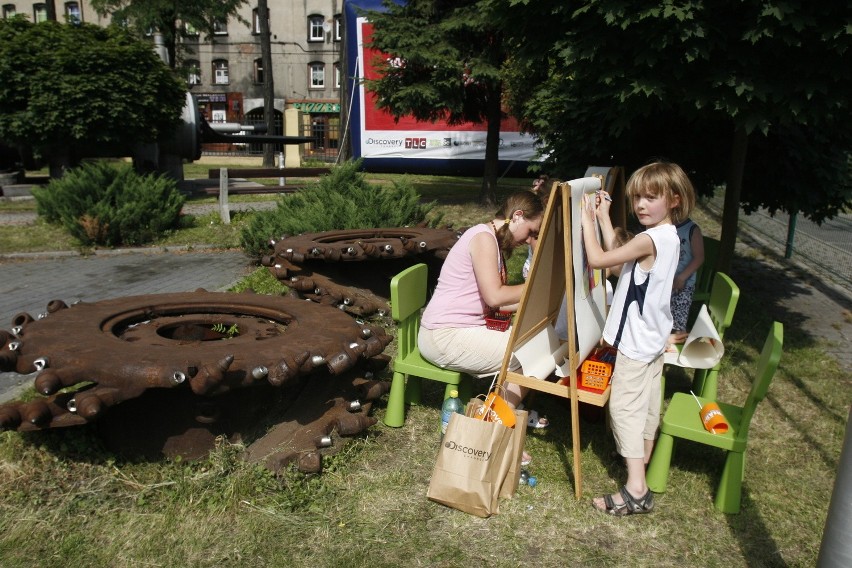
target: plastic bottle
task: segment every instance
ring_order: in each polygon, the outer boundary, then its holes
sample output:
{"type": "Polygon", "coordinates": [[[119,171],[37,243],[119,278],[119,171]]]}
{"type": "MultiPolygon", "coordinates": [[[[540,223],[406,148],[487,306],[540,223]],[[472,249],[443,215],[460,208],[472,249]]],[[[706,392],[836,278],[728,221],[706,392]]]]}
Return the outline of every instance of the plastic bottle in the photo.
{"type": "Polygon", "coordinates": [[[458,396],[458,391],[453,389],[450,393],[450,397],[445,400],[442,406],[441,429],[441,438],[445,434],[452,414],[455,413],[463,414],[464,412],[462,403],[458,396]]]}

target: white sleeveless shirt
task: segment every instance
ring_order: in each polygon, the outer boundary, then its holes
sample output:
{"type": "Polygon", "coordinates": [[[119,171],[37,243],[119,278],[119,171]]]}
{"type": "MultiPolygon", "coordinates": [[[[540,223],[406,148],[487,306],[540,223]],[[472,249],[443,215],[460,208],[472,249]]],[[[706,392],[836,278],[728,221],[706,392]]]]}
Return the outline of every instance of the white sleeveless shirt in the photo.
{"type": "Polygon", "coordinates": [[[634,260],[624,264],[615,291],[612,305],[605,324],[603,337],[607,342],[632,359],[650,363],[664,351],[672,328],[673,321],[670,306],[672,287],[678,261],[680,242],[674,225],[666,224],[639,233],[635,238],[651,237],[656,250],[656,259],[650,270],[644,271],[634,260]]]}

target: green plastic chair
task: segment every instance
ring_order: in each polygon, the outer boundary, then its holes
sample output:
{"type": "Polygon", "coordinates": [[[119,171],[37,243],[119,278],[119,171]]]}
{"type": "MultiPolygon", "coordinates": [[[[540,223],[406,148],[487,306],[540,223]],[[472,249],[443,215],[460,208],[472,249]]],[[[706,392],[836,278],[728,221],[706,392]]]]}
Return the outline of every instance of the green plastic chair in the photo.
{"type": "Polygon", "coordinates": [[[704,254],[704,260],[702,264],[696,272],[695,289],[693,295],[693,304],[707,302],[710,297],[716,271],[715,267],[719,249],[720,241],[707,236],[703,236],[704,254]]]}
{"type": "MultiPolygon", "coordinates": [[[[691,394],[675,393],[662,419],[660,435],[648,467],[646,477],[649,488],[656,493],[665,493],[675,438],[681,438],[726,450],[726,458],[716,494],[714,505],[718,511],[729,514],[739,513],[741,503],[741,487],[745,470],[745,452],[748,441],[749,427],[758,403],[764,399],[779,363],[783,341],[783,324],[774,321],[767,337],[757,364],[755,377],[749,395],[742,407],[716,401],[729,424],[728,432],[715,435],[704,428],[699,413],[699,405],[691,394]]],[[[701,406],[714,399],[699,397],[701,406]]]]}
{"type": "Polygon", "coordinates": [[[391,315],[397,326],[397,354],[393,362],[393,375],[384,422],[387,426],[400,427],[405,423],[405,403],[414,404],[420,403],[422,392],[422,378],[446,383],[445,399],[450,397],[450,392],[457,389],[462,402],[470,399],[472,387],[470,377],[460,372],[441,368],[422,358],[416,342],[420,325],[421,309],[426,305],[428,266],[421,263],[404,270],[392,278],[390,288],[391,315]]]}
{"type": "MultiPolygon", "coordinates": [[[[740,292],[738,287],[729,276],[721,272],[717,272],[714,277],[713,286],[708,305],[708,314],[717,331],[719,338],[723,339],[725,333],[733,319],[740,292]]],[[[718,381],[718,375],[721,365],[721,361],[711,369],[695,369],[693,377],[693,391],[702,396],[713,400],[717,397],[718,381]]],[[[665,372],[661,377],[663,397],[665,392],[665,372]]],[[[678,349],[682,349],[683,345],[679,344],[678,349]]]]}

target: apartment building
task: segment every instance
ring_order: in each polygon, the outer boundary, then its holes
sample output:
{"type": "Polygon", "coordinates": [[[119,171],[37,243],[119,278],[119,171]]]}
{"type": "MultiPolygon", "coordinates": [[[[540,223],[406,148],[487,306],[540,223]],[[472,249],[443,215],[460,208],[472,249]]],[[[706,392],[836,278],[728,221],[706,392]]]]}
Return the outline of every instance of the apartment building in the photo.
{"type": "MultiPolygon", "coordinates": [[[[268,0],[276,119],[276,134],[282,134],[281,119],[286,108],[300,109],[301,134],[315,138],[306,150],[306,158],[328,159],[336,157],[339,142],[341,73],[342,45],[342,0],[268,0]]],[[[214,23],[215,35],[208,39],[194,31],[191,26],[184,26],[179,65],[186,73],[187,86],[208,122],[264,123],[263,83],[264,73],[261,56],[260,25],[256,0],[248,0],[239,11],[240,18],[214,23]]],[[[105,25],[109,20],[99,16],[88,1],[54,1],[57,18],[105,25]]],[[[3,18],[22,13],[37,22],[48,19],[46,3],[19,0],[2,2],[3,18]]],[[[212,145],[206,150],[259,152],[261,148],[248,145],[212,145]]]]}

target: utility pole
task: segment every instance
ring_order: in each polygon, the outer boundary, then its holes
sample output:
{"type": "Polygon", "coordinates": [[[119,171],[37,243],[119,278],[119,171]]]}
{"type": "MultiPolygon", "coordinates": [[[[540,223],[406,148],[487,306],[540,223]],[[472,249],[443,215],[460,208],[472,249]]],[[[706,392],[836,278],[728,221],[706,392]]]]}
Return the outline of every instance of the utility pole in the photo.
{"type": "MultiPolygon", "coordinates": [[[[258,0],[258,12],[263,73],[264,114],[268,135],[274,135],[275,118],[274,107],[274,87],[271,52],[269,17],[269,13],[267,0],[258,0]]],[[[264,144],[263,167],[274,167],[275,148],[273,144],[264,144]]]]}

